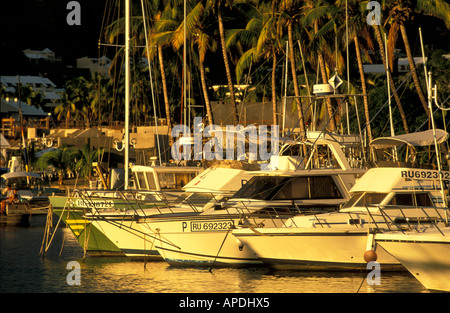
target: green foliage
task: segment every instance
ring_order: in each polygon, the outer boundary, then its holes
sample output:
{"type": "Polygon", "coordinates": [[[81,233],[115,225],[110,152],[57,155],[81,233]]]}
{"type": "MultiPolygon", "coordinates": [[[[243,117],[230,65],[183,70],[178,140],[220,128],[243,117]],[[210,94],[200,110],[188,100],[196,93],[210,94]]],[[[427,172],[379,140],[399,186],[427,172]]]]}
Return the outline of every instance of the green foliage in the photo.
{"type": "MultiPolygon", "coordinates": [[[[345,1],[341,0],[279,0],[275,1],[259,0],[207,0],[195,1],[187,1],[187,26],[189,86],[192,103],[202,104],[206,102],[201,84],[200,72],[203,67],[210,100],[222,100],[223,95],[214,95],[210,87],[214,85],[225,85],[226,80],[220,48],[217,15],[220,7],[224,22],[227,51],[232,64],[233,80],[238,83],[250,82],[252,86],[246,95],[246,101],[259,101],[268,100],[275,85],[277,101],[281,100],[284,76],[285,44],[288,39],[288,26],[292,24],[295,58],[295,68],[300,87],[300,94],[307,95],[304,69],[307,73],[310,91],[316,82],[321,83],[321,74],[318,70],[318,52],[323,53],[328,79],[337,67],[341,79],[346,79],[345,72],[349,66],[351,88],[356,93],[361,93],[361,83],[353,38],[358,37],[364,63],[381,64],[380,51],[373,29],[367,26],[367,1],[348,0],[349,51],[351,64],[346,64],[345,23],[345,1]],[[275,56],[278,63],[276,67],[276,85],[271,82],[272,60],[275,56]],[[298,40],[303,46],[303,59],[298,50],[298,40]]],[[[139,61],[146,53],[146,49],[138,48],[132,50],[132,124],[149,123],[149,116],[170,114],[173,121],[180,121],[182,98],[183,48],[183,1],[175,0],[145,1],[150,43],[150,60],[153,73],[157,112],[153,112],[148,66],[139,61]],[[162,103],[162,74],[155,45],[162,47],[164,59],[165,82],[168,92],[170,110],[164,110],[162,103]]],[[[54,110],[58,120],[65,121],[69,125],[77,120],[86,123],[111,123],[123,120],[124,78],[121,70],[123,66],[123,49],[118,47],[110,73],[112,78],[99,77],[73,79],[66,84],[66,93],[61,104],[54,110]]],[[[425,1],[380,1],[383,10],[381,32],[394,36],[400,20],[394,17],[401,16],[401,22],[410,24],[421,17],[430,16],[443,21],[448,33],[450,22],[448,4],[441,0],[425,1]]],[[[369,108],[373,137],[388,134],[387,82],[384,75],[366,74],[369,108]]],[[[394,80],[403,106],[410,131],[418,130],[426,121],[426,115],[411,79],[394,72],[394,80]]],[[[434,51],[431,47],[425,51],[429,59],[427,65],[439,90],[438,96],[441,103],[449,97],[450,73],[449,60],[442,57],[447,51],[434,51]]],[[[102,38],[110,43],[122,44],[123,40],[124,26],[123,18],[113,14],[110,21],[105,21],[105,32],[102,38]]],[[[140,48],[145,44],[140,6],[134,5],[132,20],[132,43],[140,48]]],[[[404,129],[398,107],[392,99],[395,125],[400,131],[404,129]]],[[[393,47],[403,49],[399,35],[397,40],[389,40],[389,56],[393,56],[393,47]]],[[[416,57],[421,55],[418,37],[409,35],[416,57]]],[[[356,106],[352,104],[351,131],[357,131],[356,106]]],[[[426,95],[425,79],[422,67],[418,66],[417,71],[422,89],[426,95]]],[[[360,123],[366,124],[362,101],[358,105],[360,123]]],[[[289,74],[287,94],[294,95],[294,85],[289,74]]],[[[195,108],[193,115],[206,115],[205,108],[195,108]]],[[[439,116],[435,120],[444,128],[445,117],[439,116]]],[[[345,82],[338,92],[347,92],[345,82]]],[[[408,32],[412,35],[417,32],[409,26],[408,32]]]]}
{"type": "Polygon", "coordinates": [[[57,172],[61,180],[68,171],[79,174],[82,177],[92,178],[93,172],[93,168],[92,163],[97,161],[104,151],[102,148],[100,148],[93,150],[86,144],[80,149],[66,146],[47,152],[38,158],[34,166],[37,171],[44,171],[51,167],[57,172]]]}

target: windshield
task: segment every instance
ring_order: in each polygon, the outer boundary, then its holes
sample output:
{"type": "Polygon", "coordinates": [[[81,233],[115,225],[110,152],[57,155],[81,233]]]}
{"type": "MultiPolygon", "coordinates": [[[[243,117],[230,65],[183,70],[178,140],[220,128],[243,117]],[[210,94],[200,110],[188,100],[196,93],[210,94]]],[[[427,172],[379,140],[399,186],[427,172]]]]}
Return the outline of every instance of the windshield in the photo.
{"type": "Polygon", "coordinates": [[[196,205],[203,206],[213,199],[213,195],[209,193],[193,193],[182,202],[184,203],[192,205],[196,205]]]}
{"type": "Polygon", "coordinates": [[[342,207],[345,208],[349,208],[353,206],[359,207],[374,206],[378,206],[384,200],[387,195],[387,193],[368,193],[358,192],[354,194],[353,195],[349,201],[342,207]]]}
{"type": "Polygon", "coordinates": [[[342,198],[342,194],[340,192],[331,176],[300,176],[294,177],[272,176],[255,176],[236,193],[232,198],[246,198],[260,200],[291,200],[314,199],[331,199],[342,198]]]}

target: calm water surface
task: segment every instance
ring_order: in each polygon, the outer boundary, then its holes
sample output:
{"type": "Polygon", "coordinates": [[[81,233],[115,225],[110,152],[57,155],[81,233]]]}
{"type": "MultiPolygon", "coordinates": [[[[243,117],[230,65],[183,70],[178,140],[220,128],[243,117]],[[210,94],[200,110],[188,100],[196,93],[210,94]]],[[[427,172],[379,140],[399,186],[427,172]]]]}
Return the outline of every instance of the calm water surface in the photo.
{"type": "Polygon", "coordinates": [[[61,227],[56,231],[55,236],[45,258],[39,255],[43,238],[44,227],[21,228],[1,226],[0,231],[0,293],[7,293],[137,293],[339,293],[423,293],[427,292],[417,280],[407,272],[397,273],[381,273],[381,285],[373,286],[368,285],[363,273],[335,273],[284,271],[273,272],[265,268],[247,268],[243,269],[219,268],[210,271],[202,268],[176,268],[168,266],[165,262],[130,261],[125,258],[105,258],[83,257],[83,251],[69,230],[61,227]],[[70,286],[66,279],[71,270],[65,269],[69,261],[78,261],[81,266],[81,284],[77,286],[70,286]]]}

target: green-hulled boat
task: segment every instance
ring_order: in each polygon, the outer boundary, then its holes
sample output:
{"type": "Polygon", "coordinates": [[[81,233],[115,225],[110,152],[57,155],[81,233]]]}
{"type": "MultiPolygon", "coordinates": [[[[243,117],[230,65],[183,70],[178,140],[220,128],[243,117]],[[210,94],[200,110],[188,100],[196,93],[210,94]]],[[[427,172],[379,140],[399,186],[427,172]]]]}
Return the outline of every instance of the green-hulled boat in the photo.
{"type": "Polygon", "coordinates": [[[95,227],[83,217],[85,212],[82,210],[68,208],[62,209],[53,209],[53,213],[57,215],[67,226],[71,230],[78,242],[85,252],[91,256],[125,256],[122,251],[95,227]]]}
{"type": "Polygon", "coordinates": [[[134,189],[125,191],[103,190],[77,190],[67,195],[59,195],[49,196],[52,211],[65,223],[77,239],[79,244],[89,256],[125,256],[121,250],[97,228],[84,217],[86,213],[107,212],[115,213],[124,212],[138,212],[145,209],[153,208],[157,210],[167,210],[169,202],[175,201],[183,192],[181,188],[200,173],[204,169],[197,167],[132,166],[132,171],[135,178],[135,184],[134,189]]]}

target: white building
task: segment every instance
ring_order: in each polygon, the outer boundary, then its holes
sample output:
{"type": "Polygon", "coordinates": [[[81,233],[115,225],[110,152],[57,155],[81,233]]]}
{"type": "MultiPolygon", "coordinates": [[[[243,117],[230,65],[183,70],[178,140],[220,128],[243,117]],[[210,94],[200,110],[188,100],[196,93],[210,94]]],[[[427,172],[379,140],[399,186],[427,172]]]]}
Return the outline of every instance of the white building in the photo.
{"type": "Polygon", "coordinates": [[[54,52],[48,48],[46,48],[42,50],[34,50],[28,49],[22,50],[22,51],[30,61],[31,62],[37,63],[42,60],[47,61],[49,61],[53,63],[57,62],[61,62],[61,58],[57,58],[54,52]]]}
{"type": "Polygon", "coordinates": [[[86,56],[85,57],[77,59],[77,68],[86,68],[90,70],[91,74],[99,73],[104,76],[109,76],[109,71],[111,64],[111,59],[105,56],[103,56],[99,58],[90,58],[86,56]]]}
{"type": "Polygon", "coordinates": [[[60,93],[62,90],[57,88],[56,84],[55,84],[49,79],[44,77],[36,76],[24,76],[16,75],[14,76],[0,76],[0,83],[5,87],[7,92],[12,93],[16,93],[19,84],[23,86],[30,86],[32,89],[41,93],[43,97],[44,101],[47,105],[52,106],[54,101],[61,99],[60,93]]]}

